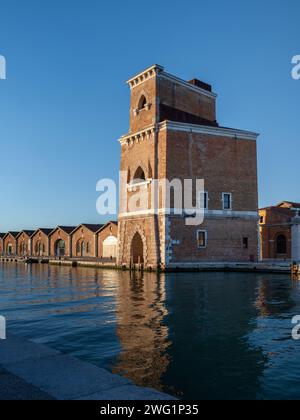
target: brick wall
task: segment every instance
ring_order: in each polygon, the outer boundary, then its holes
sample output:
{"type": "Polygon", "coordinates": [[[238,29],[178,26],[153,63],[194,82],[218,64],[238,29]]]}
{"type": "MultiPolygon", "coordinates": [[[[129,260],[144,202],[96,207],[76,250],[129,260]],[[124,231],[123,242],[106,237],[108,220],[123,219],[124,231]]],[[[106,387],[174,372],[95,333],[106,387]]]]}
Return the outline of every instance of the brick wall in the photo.
{"type": "Polygon", "coordinates": [[[11,244],[12,246],[12,255],[16,255],[17,253],[17,249],[16,247],[17,245],[15,237],[13,235],[9,234],[4,238],[3,245],[4,254],[6,255],[7,253],[8,245],[11,244]]]}
{"type": "Polygon", "coordinates": [[[169,254],[171,263],[184,262],[217,261],[221,262],[232,261],[247,262],[258,260],[258,225],[257,220],[236,219],[232,218],[209,219],[205,219],[204,223],[198,226],[186,226],[185,221],[181,218],[171,217],[169,231],[170,236],[169,243],[169,254]],[[197,241],[197,230],[204,230],[207,234],[207,243],[205,248],[199,248],[197,241]],[[244,248],[243,238],[247,238],[248,242],[248,248],[244,248]]]}
{"type": "Polygon", "coordinates": [[[31,252],[32,256],[39,257],[45,257],[49,256],[49,239],[48,235],[47,235],[41,231],[37,231],[32,237],[32,248],[31,252]]]}
{"type": "Polygon", "coordinates": [[[71,238],[69,234],[68,234],[63,230],[59,228],[58,227],[50,236],[50,256],[55,258],[56,254],[56,250],[57,242],[61,240],[65,242],[65,256],[67,257],[71,257],[70,253],[71,249],[70,248],[71,243],[70,245],[71,238]]]}
{"type": "Polygon", "coordinates": [[[174,131],[168,131],[167,136],[167,179],[179,178],[183,181],[185,178],[196,179],[204,179],[205,183],[205,189],[208,193],[209,199],[209,208],[215,210],[222,210],[222,192],[232,193],[233,205],[233,211],[258,211],[258,198],[256,146],[256,142],[251,140],[241,140],[226,137],[174,131]]]}
{"type": "Polygon", "coordinates": [[[118,225],[114,223],[108,223],[98,234],[98,256],[100,259],[103,255],[103,242],[110,236],[118,237],[118,225]]]}
{"type": "Polygon", "coordinates": [[[158,89],[159,103],[187,113],[192,114],[212,122],[216,120],[216,113],[215,98],[204,94],[197,90],[194,90],[186,86],[163,77],[158,77],[158,89]]]}
{"type": "Polygon", "coordinates": [[[17,255],[21,257],[25,255],[29,255],[30,253],[30,239],[29,235],[24,232],[22,234],[18,236],[17,241],[17,255]]]}
{"type": "Polygon", "coordinates": [[[291,259],[292,246],[291,245],[292,238],[291,237],[291,227],[290,223],[293,216],[293,213],[288,210],[279,210],[275,207],[271,207],[269,208],[260,210],[260,215],[261,219],[260,228],[261,252],[261,259],[291,259]],[[286,254],[277,254],[277,240],[279,235],[283,235],[286,239],[287,246],[287,250],[286,254]]]}
{"type": "Polygon", "coordinates": [[[97,256],[95,252],[95,234],[87,228],[84,226],[80,226],[72,235],[72,256],[75,257],[79,257],[83,256],[87,257],[95,257],[97,256]],[[77,252],[77,244],[81,244],[83,241],[85,245],[84,248],[85,249],[84,256],[81,252],[77,252]],[[87,250],[87,244],[89,243],[88,248],[87,250]]]}

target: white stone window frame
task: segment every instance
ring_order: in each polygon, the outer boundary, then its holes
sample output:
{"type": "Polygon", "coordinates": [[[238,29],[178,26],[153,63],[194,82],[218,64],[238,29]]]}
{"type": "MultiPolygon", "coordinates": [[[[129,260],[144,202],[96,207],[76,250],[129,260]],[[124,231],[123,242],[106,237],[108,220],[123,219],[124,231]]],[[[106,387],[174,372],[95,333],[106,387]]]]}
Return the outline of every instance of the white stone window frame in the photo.
{"type": "Polygon", "coordinates": [[[232,193],[224,192],[222,194],[222,207],[224,211],[232,211],[233,206],[232,203],[233,205],[232,193]],[[225,196],[227,196],[227,194],[230,198],[230,206],[229,208],[225,208],[225,196]]]}
{"type": "Polygon", "coordinates": [[[205,249],[207,248],[208,236],[207,230],[197,230],[197,248],[200,249],[205,249]],[[198,244],[199,240],[199,235],[200,233],[204,233],[205,239],[205,245],[203,246],[201,246],[198,244]]]}
{"type": "Polygon", "coordinates": [[[209,210],[209,195],[208,191],[204,190],[206,191],[200,191],[199,195],[199,206],[201,210],[209,210]],[[201,205],[201,195],[204,194],[206,195],[206,207],[202,208],[200,205],[201,205]]]}
{"type": "Polygon", "coordinates": [[[151,107],[152,103],[148,101],[147,96],[143,91],[140,97],[139,101],[140,103],[141,98],[144,97],[146,101],[145,106],[141,108],[139,108],[139,103],[137,107],[133,109],[133,112],[134,116],[138,116],[139,114],[140,113],[144,111],[149,111],[151,107]]]}
{"type": "Polygon", "coordinates": [[[152,179],[147,179],[147,180],[135,183],[127,183],[127,190],[130,192],[136,192],[138,188],[145,187],[151,184],[152,183],[152,179]]]}

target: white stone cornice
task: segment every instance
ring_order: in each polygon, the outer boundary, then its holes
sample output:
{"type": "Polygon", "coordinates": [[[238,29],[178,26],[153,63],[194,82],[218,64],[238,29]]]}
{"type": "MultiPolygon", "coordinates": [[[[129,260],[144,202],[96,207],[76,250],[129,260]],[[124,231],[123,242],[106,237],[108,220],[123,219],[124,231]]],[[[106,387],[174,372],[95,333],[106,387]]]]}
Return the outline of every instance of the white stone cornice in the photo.
{"type": "MultiPolygon", "coordinates": [[[[257,211],[235,211],[213,210],[197,210],[195,214],[203,215],[205,219],[223,219],[221,218],[229,219],[245,219],[252,220],[250,219],[259,220],[259,215],[257,211]]],[[[139,211],[122,213],[119,214],[119,218],[123,219],[124,218],[141,216],[162,215],[168,215],[172,217],[181,217],[185,214],[191,214],[195,213],[195,209],[178,209],[161,208],[157,209],[152,209],[146,210],[144,209],[139,211]]]]}
{"type": "Polygon", "coordinates": [[[158,124],[159,130],[167,130],[196,133],[208,135],[224,137],[228,137],[233,139],[252,140],[256,141],[259,135],[258,133],[234,129],[218,127],[214,127],[181,123],[169,121],[166,121],[158,124]]]}
{"type": "Polygon", "coordinates": [[[141,131],[127,135],[123,136],[119,141],[122,146],[125,145],[129,146],[130,145],[140,141],[149,140],[154,136],[155,130],[155,126],[153,125],[141,131]]]}
{"type": "Polygon", "coordinates": [[[258,133],[229,128],[215,127],[206,126],[189,124],[169,121],[165,121],[156,125],[149,126],[143,130],[138,132],[129,134],[121,137],[119,141],[121,145],[133,145],[134,143],[153,138],[155,131],[161,131],[166,130],[173,131],[186,132],[200,134],[230,138],[234,140],[249,140],[256,141],[259,135],[258,133]]]}
{"type": "Polygon", "coordinates": [[[156,76],[157,74],[161,73],[164,69],[162,66],[158,65],[154,65],[140,73],[135,76],[126,82],[128,83],[131,89],[139,85],[145,81],[156,76]]]}

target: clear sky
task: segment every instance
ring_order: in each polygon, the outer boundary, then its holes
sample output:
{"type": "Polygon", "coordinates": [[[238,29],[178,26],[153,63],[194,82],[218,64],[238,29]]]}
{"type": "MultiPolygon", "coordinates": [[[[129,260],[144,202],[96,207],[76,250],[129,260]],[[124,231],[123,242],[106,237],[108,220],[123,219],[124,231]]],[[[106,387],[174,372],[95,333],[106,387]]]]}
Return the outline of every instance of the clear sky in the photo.
{"type": "Polygon", "coordinates": [[[136,73],[155,63],[165,66],[167,71],[188,80],[195,77],[212,84],[218,95],[218,120],[221,125],[260,132],[258,145],[260,206],[274,204],[284,199],[300,201],[299,177],[298,173],[300,150],[300,82],[291,78],[292,57],[300,53],[299,30],[300,8],[299,0],[246,1],[158,0],[145,1],[55,0],[11,0],[0,5],[0,54],[7,59],[7,81],[0,80],[0,186],[1,190],[0,231],[53,226],[59,224],[76,225],[82,222],[98,223],[104,221],[96,212],[96,182],[102,178],[117,178],[120,152],[118,138],[127,132],[129,115],[129,90],[124,82],[136,73]]]}

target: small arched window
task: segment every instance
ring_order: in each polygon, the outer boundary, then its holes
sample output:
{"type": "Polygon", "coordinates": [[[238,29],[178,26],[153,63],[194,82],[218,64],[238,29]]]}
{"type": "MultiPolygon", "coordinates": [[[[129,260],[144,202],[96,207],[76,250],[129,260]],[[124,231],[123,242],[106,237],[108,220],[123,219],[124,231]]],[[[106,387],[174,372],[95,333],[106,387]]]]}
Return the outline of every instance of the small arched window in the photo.
{"type": "Polygon", "coordinates": [[[146,179],[146,178],[144,170],[140,167],[138,167],[136,171],[133,179],[133,183],[139,183],[147,180],[146,179]]]}
{"type": "Polygon", "coordinates": [[[286,254],[287,252],[287,241],[285,236],[283,235],[279,235],[277,238],[276,242],[277,254],[286,254]]]}
{"type": "Polygon", "coordinates": [[[143,95],[142,95],[139,101],[138,108],[139,111],[145,108],[147,103],[147,100],[145,96],[143,95]]]}

